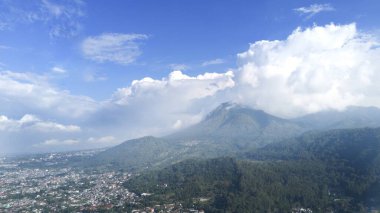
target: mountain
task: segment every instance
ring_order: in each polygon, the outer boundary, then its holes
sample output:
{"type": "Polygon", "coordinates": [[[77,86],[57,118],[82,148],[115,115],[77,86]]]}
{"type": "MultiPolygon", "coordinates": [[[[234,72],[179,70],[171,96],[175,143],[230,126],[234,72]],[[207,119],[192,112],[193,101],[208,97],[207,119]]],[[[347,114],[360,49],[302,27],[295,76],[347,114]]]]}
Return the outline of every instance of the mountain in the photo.
{"type": "Polygon", "coordinates": [[[121,144],[101,152],[90,159],[88,161],[84,162],[86,166],[103,166],[121,168],[125,168],[129,170],[129,171],[133,171],[156,166],[160,163],[172,158],[173,150],[177,149],[175,145],[164,139],[150,136],[129,140],[121,144]]]}
{"type": "Polygon", "coordinates": [[[161,138],[151,137],[145,137],[127,141],[96,155],[92,160],[91,164],[96,165],[105,165],[120,166],[129,170],[133,169],[154,168],[163,167],[186,159],[195,158],[209,158],[233,155],[240,152],[263,146],[265,144],[294,136],[299,134],[305,130],[291,121],[279,118],[268,114],[260,110],[256,110],[240,105],[232,103],[224,103],[208,114],[204,120],[197,124],[176,133],[161,138]]]}
{"type": "Polygon", "coordinates": [[[84,164],[93,165],[104,165],[120,167],[130,170],[140,170],[148,168],[161,168],[187,159],[210,158],[214,158],[224,156],[237,156],[244,152],[260,148],[266,145],[294,137],[311,130],[324,130],[341,128],[375,127],[380,126],[380,109],[372,107],[349,107],[344,111],[326,111],[313,114],[294,119],[284,119],[268,114],[261,110],[257,110],[241,105],[229,102],[222,104],[210,113],[199,123],[167,136],[161,138],[153,137],[146,137],[130,140],[96,155],[84,164]]]}
{"type": "Polygon", "coordinates": [[[332,110],[328,110],[315,113],[303,116],[292,120],[302,126],[311,129],[320,129],[324,130],[331,129],[354,128],[373,127],[371,128],[380,127],[380,109],[375,107],[365,107],[351,106],[342,111],[332,110]]]}
{"type": "Polygon", "coordinates": [[[276,140],[294,136],[304,131],[299,125],[294,122],[270,115],[261,110],[256,110],[239,104],[227,102],[222,104],[206,116],[204,120],[197,124],[188,128],[173,134],[167,137],[168,138],[179,140],[187,140],[191,139],[196,140],[224,140],[235,141],[235,144],[242,142],[247,142],[251,144],[245,144],[243,145],[250,147],[261,145],[276,140]]]}
{"type": "Polygon", "coordinates": [[[187,160],[158,171],[151,171],[135,177],[125,183],[126,187],[135,193],[154,193],[144,203],[152,206],[163,200],[167,202],[180,202],[186,207],[201,208],[209,212],[301,212],[300,208],[308,208],[314,212],[367,212],[371,208],[380,208],[380,129],[362,128],[364,129],[348,129],[306,133],[301,136],[279,143],[271,144],[249,153],[245,159],[221,158],[202,160],[187,160]]]}
{"type": "Polygon", "coordinates": [[[318,131],[308,132],[298,137],[290,139],[277,143],[273,143],[249,153],[246,157],[250,159],[259,160],[281,161],[288,160],[302,160],[306,161],[311,160],[315,160],[326,163],[326,165],[334,167],[341,166],[349,167],[356,171],[372,173],[380,173],[380,128],[359,128],[355,129],[337,129],[325,131],[318,131]]]}

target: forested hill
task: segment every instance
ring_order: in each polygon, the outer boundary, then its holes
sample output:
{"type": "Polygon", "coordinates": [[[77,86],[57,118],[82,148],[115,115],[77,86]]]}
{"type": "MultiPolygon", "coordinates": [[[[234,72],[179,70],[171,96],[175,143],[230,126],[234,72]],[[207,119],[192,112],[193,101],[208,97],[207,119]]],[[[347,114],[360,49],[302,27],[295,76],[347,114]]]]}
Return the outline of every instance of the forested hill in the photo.
{"type": "Polygon", "coordinates": [[[245,157],[257,160],[318,160],[330,163],[335,160],[341,160],[350,165],[358,169],[362,168],[367,165],[370,168],[378,168],[374,165],[380,160],[378,156],[380,149],[380,128],[360,128],[358,129],[343,129],[323,131],[316,131],[308,132],[298,137],[276,143],[270,144],[253,152],[249,152],[245,157]]]}
{"type": "Polygon", "coordinates": [[[321,111],[316,113],[308,114],[304,116],[298,118],[292,119],[292,121],[302,126],[312,129],[320,129],[324,130],[331,129],[354,128],[360,128],[369,127],[373,128],[380,127],[380,109],[376,107],[363,107],[351,106],[341,111],[333,110],[329,110],[321,111]]]}
{"type": "Polygon", "coordinates": [[[138,193],[147,192],[155,193],[147,199],[148,204],[164,200],[181,201],[190,206],[195,205],[210,212],[287,212],[299,208],[309,208],[314,212],[366,212],[369,207],[380,208],[380,129],[366,129],[336,130],[308,133],[288,142],[269,145],[245,156],[250,159],[223,158],[204,160],[189,160],[166,168],[162,170],[143,174],[134,178],[126,183],[126,187],[138,193]]]}
{"type": "MultiPolygon", "coordinates": [[[[201,122],[162,138],[153,137],[149,136],[131,140],[125,142],[96,155],[91,159],[81,164],[85,166],[113,166],[131,171],[140,171],[148,168],[158,169],[188,159],[211,158],[230,156],[239,156],[243,153],[276,142],[291,138],[300,135],[306,131],[314,130],[322,130],[349,127],[355,128],[360,127],[375,127],[380,126],[380,109],[376,108],[354,107],[350,107],[343,111],[328,111],[320,112],[294,119],[284,119],[269,114],[263,111],[254,109],[238,104],[228,102],[222,104],[214,110],[209,113],[201,122]]],[[[278,149],[274,154],[277,155],[288,155],[292,152],[280,153],[278,149]]],[[[271,149],[261,150],[266,153],[267,158],[271,149]]],[[[305,135],[302,140],[307,141],[307,137],[315,137],[311,135],[309,136],[305,135]]],[[[293,146],[283,147],[292,151],[293,146]]],[[[296,151],[300,151],[301,147],[297,147],[296,151]]],[[[329,152],[324,154],[331,155],[329,152]]]]}
{"type": "Polygon", "coordinates": [[[131,171],[142,170],[148,168],[161,168],[187,159],[198,158],[212,158],[232,155],[259,147],[269,143],[298,135],[302,133],[305,129],[290,121],[270,115],[262,111],[231,103],[224,103],[210,113],[204,120],[199,123],[168,136],[160,138],[149,136],[131,140],[125,142],[96,155],[84,164],[87,165],[96,165],[117,166],[131,171]]]}

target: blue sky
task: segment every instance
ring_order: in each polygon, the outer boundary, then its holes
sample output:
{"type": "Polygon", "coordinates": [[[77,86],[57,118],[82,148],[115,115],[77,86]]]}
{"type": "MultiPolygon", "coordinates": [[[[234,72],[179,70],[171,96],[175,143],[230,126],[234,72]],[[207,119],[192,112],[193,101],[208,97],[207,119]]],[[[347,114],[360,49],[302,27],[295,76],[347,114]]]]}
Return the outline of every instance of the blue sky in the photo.
{"type": "MultiPolygon", "coordinates": [[[[3,8],[3,16],[9,17],[10,30],[2,30],[0,37],[1,45],[10,48],[1,52],[1,60],[4,68],[14,70],[41,73],[49,72],[54,66],[58,66],[68,71],[64,79],[60,79],[55,83],[63,88],[68,89],[75,94],[84,94],[99,100],[105,99],[117,88],[129,83],[133,80],[148,76],[159,78],[167,75],[172,69],[171,64],[184,64],[188,68],[183,71],[189,74],[198,74],[206,71],[218,72],[235,66],[236,60],[235,55],[247,48],[248,44],[258,40],[268,40],[283,39],[298,26],[310,26],[314,24],[324,25],[333,22],[337,24],[344,24],[356,22],[359,27],[364,30],[376,28],[375,20],[378,20],[379,3],[375,1],[355,1],[349,4],[345,1],[330,2],[296,1],[202,1],[198,0],[174,1],[97,1],[74,3],[69,1],[47,2],[58,7],[72,7],[81,12],[80,16],[74,12],[68,15],[74,17],[66,18],[47,13],[42,15],[44,20],[26,21],[18,21],[19,14],[3,8]],[[142,34],[149,36],[138,43],[142,54],[131,63],[125,65],[111,62],[100,63],[86,59],[81,51],[81,42],[89,36],[97,36],[103,33],[142,34]],[[329,4],[337,11],[322,12],[309,18],[307,14],[303,15],[294,11],[295,8],[306,7],[313,4],[329,4]],[[225,63],[213,66],[201,67],[203,62],[222,58],[225,63]],[[107,78],[108,81],[86,82],[86,75],[95,75],[99,78],[107,78]],[[52,36],[51,32],[55,26],[65,28],[58,35],[52,36]],[[75,27],[69,26],[68,22],[74,22],[80,29],[70,29],[75,27]],[[74,35],[70,35],[71,31],[75,31],[74,35]]],[[[18,7],[22,10],[29,13],[38,13],[44,5],[43,1],[2,1],[1,8],[18,7]]]]}
{"type": "MultiPolygon", "coordinates": [[[[4,132],[0,142],[3,150],[11,152],[24,151],[21,147],[35,151],[60,150],[106,146],[113,145],[126,139],[147,134],[162,135],[195,123],[214,107],[222,102],[231,100],[262,109],[283,117],[290,117],[326,109],[341,109],[348,105],[378,105],[377,101],[364,90],[369,87],[365,79],[376,73],[376,58],[379,30],[380,4],[377,0],[349,1],[270,0],[266,1],[174,0],[152,1],[145,0],[95,1],[69,0],[58,1],[48,0],[0,0],[0,62],[2,97],[0,101],[0,117],[0,131],[4,132]],[[299,61],[314,63],[309,57],[303,58],[294,50],[301,46],[307,52],[316,50],[306,48],[310,46],[307,29],[311,31],[309,37],[320,36],[315,39],[322,43],[312,45],[323,46],[324,39],[341,40],[354,46],[359,45],[361,52],[355,53],[344,44],[334,49],[336,55],[355,59],[351,67],[326,65],[317,69],[332,73],[329,69],[344,70],[346,76],[363,79],[362,88],[351,88],[348,93],[342,92],[350,82],[331,82],[331,90],[323,90],[324,87],[312,88],[313,82],[303,82],[310,70],[299,61]],[[292,91],[281,96],[292,95],[292,108],[276,109],[266,99],[274,99],[267,92],[277,93],[278,88],[268,87],[278,80],[268,80],[268,67],[293,66],[293,62],[297,64],[287,82],[300,76],[291,87],[292,91]],[[305,98],[301,95],[305,93],[332,94],[328,100],[315,96],[307,107],[301,106],[305,98]],[[57,131],[41,131],[41,127],[51,127],[57,131]],[[276,56],[269,62],[260,57],[268,58],[276,56]],[[22,141],[26,137],[30,138],[30,142],[22,141]],[[354,68],[361,71],[347,72],[354,68]],[[276,50],[284,52],[277,56],[276,50]],[[265,40],[270,44],[259,43],[265,40]]],[[[313,55],[323,54],[318,58],[327,57],[326,49],[313,55]]],[[[311,78],[318,79],[321,71],[316,71],[311,78]]],[[[331,77],[341,79],[343,71],[331,77]]]]}

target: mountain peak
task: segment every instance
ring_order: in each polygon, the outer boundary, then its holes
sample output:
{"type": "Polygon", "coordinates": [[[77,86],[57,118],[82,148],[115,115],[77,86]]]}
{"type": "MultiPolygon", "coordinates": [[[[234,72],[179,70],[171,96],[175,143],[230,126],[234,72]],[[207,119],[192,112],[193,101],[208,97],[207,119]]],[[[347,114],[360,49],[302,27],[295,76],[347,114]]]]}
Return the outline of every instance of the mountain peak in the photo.
{"type": "Polygon", "coordinates": [[[259,120],[265,119],[266,120],[270,120],[275,119],[273,120],[277,120],[281,119],[264,112],[263,110],[253,109],[247,106],[233,102],[225,102],[221,104],[215,109],[208,114],[203,121],[203,122],[211,119],[221,119],[225,120],[229,117],[239,115],[250,117],[259,120]]]}
{"type": "Polygon", "coordinates": [[[168,137],[173,138],[190,138],[214,140],[222,138],[224,139],[228,138],[240,139],[246,139],[250,141],[255,140],[259,137],[266,137],[273,132],[279,133],[276,135],[285,135],[285,133],[291,135],[295,132],[301,131],[299,127],[291,122],[271,115],[261,110],[256,110],[240,104],[232,102],[225,102],[220,105],[214,110],[209,113],[200,123],[173,134],[168,137]],[[288,129],[295,130],[297,131],[291,131],[288,129]]]}
{"type": "Polygon", "coordinates": [[[221,104],[218,108],[219,108],[227,110],[234,108],[240,108],[243,106],[239,104],[234,102],[225,102],[221,104]]]}
{"type": "Polygon", "coordinates": [[[225,102],[221,104],[216,108],[212,111],[209,113],[212,114],[213,112],[222,111],[228,111],[232,109],[249,108],[247,107],[242,105],[235,102],[225,102]]]}
{"type": "Polygon", "coordinates": [[[234,102],[225,102],[221,104],[207,115],[204,120],[207,120],[219,115],[228,113],[228,112],[240,109],[249,108],[234,102]]]}

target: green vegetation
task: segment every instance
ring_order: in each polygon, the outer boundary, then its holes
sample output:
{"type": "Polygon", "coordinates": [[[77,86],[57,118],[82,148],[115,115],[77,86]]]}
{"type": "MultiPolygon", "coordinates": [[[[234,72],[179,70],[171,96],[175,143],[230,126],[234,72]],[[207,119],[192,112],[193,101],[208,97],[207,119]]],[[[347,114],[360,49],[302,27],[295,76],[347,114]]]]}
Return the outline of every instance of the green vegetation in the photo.
{"type": "Polygon", "coordinates": [[[236,105],[229,103],[224,103],[212,112],[201,122],[184,130],[162,138],[152,137],[144,137],[127,141],[115,147],[109,149],[84,162],[86,166],[90,165],[123,168],[129,171],[139,171],[152,168],[162,168],[187,159],[210,158],[229,156],[234,156],[238,153],[248,150],[252,150],[263,145],[301,134],[304,130],[295,123],[284,119],[269,115],[262,111],[236,105]]]}
{"type": "Polygon", "coordinates": [[[305,134],[300,137],[280,143],[275,143],[248,153],[239,160],[231,158],[221,158],[205,160],[188,160],[161,170],[142,174],[125,183],[126,187],[138,193],[148,192],[154,194],[145,199],[146,205],[159,204],[164,201],[181,202],[187,207],[203,208],[208,212],[289,212],[294,208],[309,208],[316,212],[365,212],[368,207],[380,208],[380,129],[367,129],[339,130],[334,130],[326,132],[314,132],[305,134]]]}
{"type": "Polygon", "coordinates": [[[181,203],[187,208],[202,208],[209,212],[290,212],[302,208],[308,208],[316,212],[356,212],[367,211],[369,207],[380,208],[380,129],[356,129],[321,131],[328,129],[353,127],[379,126],[380,111],[376,108],[368,108],[352,107],[345,112],[330,111],[305,116],[301,118],[288,120],[269,115],[264,112],[225,102],[198,124],[163,138],[147,137],[131,140],[97,155],[84,164],[109,166],[135,172],[145,172],[124,184],[127,188],[138,193],[154,193],[150,196],[144,196],[142,206],[161,205],[165,203],[181,203]]]}
{"type": "MultiPolygon", "coordinates": [[[[350,107],[347,111],[342,112],[334,111],[329,111],[321,112],[294,119],[284,119],[270,115],[260,110],[256,110],[236,104],[230,103],[224,103],[211,112],[206,118],[199,123],[175,133],[162,138],[152,137],[144,137],[127,141],[117,146],[100,153],[91,159],[85,160],[82,164],[86,167],[91,166],[104,166],[108,168],[121,168],[131,171],[138,171],[161,168],[189,159],[205,159],[230,156],[231,157],[237,157],[243,152],[251,151],[264,146],[300,135],[306,131],[311,130],[321,130],[339,128],[345,128],[372,127],[380,125],[380,110],[376,108],[350,107]]],[[[289,153],[277,153],[277,151],[273,154],[291,154],[289,153]]]]}
{"type": "Polygon", "coordinates": [[[292,120],[302,126],[312,129],[342,129],[353,128],[376,127],[380,127],[380,112],[379,108],[373,107],[365,107],[349,106],[344,111],[328,110],[306,115],[292,120]]]}

